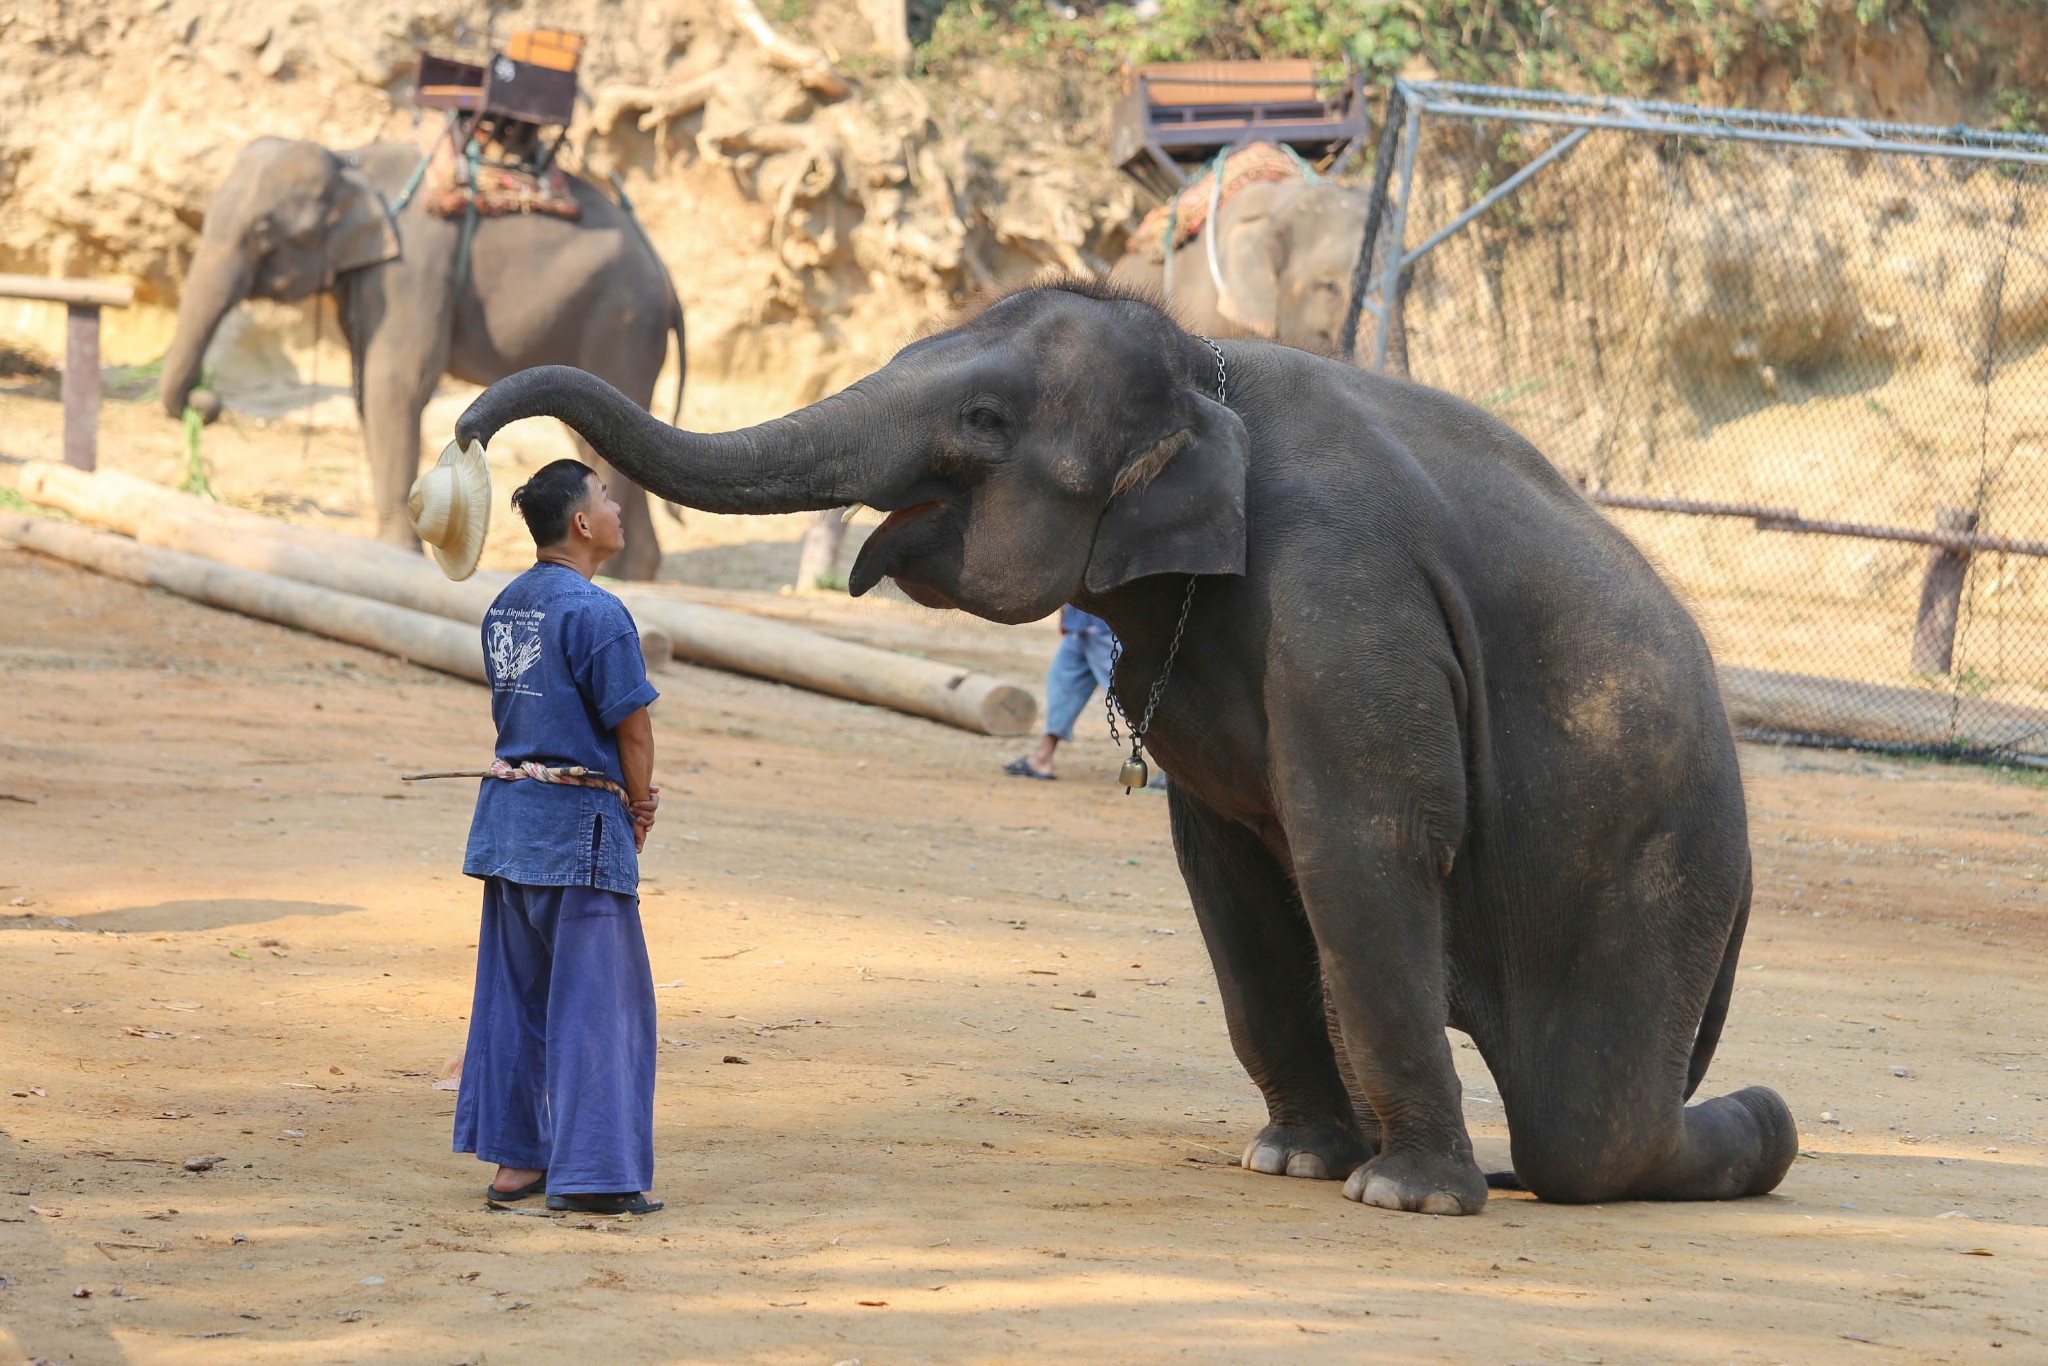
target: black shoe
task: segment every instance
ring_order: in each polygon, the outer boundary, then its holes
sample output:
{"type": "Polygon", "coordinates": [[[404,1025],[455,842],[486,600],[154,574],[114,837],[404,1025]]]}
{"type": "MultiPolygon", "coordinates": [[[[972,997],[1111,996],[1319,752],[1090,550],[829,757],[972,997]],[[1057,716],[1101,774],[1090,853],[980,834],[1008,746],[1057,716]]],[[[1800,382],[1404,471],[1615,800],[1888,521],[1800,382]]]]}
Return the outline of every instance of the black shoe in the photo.
{"type": "Polygon", "coordinates": [[[486,1187],[485,1198],[488,1205],[503,1205],[521,1201],[544,1192],[546,1185],[546,1174],[545,1172],[525,1186],[512,1191],[502,1191],[491,1185],[486,1187]]]}
{"type": "Polygon", "coordinates": [[[664,1202],[637,1192],[614,1194],[549,1194],[546,1199],[547,1208],[553,1211],[599,1215],[650,1214],[664,1208],[664,1202]]]}

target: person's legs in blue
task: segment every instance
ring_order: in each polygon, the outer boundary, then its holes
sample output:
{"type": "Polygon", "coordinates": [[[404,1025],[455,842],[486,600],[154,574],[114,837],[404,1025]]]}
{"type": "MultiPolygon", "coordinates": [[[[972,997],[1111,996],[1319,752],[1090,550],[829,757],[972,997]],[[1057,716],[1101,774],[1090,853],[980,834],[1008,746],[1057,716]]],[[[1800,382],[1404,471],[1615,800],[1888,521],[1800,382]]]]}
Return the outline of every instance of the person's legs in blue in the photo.
{"type": "Polygon", "coordinates": [[[1096,669],[1088,643],[1099,632],[1079,632],[1064,635],[1048,671],[1045,733],[1062,742],[1069,742],[1074,738],[1073,726],[1106,673],[1096,669]]]}
{"type": "Polygon", "coordinates": [[[1114,641],[1106,631],[1095,630],[1063,634],[1059,647],[1049,667],[1046,682],[1046,718],[1044,734],[1030,752],[1007,764],[1004,771],[1015,776],[1053,777],[1053,757],[1059,743],[1072,740],[1074,724],[1096,691],[1108,678],[1108,657],[1114,641]]]}
{"type": "Polygon", "coordinates": [[[546,1084],[554,1125],[552,1151],[548,1166],[548,1194],[614,1194],[647,1191],[653,1179],[653,1106],[657,1036],[654,991],[636,897],[587,887],[551,888],[556,913],[549,919],[555,966],[547,1005],[546,1084]]]}
{"type": "Polygon", "coordinates": [[[547,1016],[552,956],[548,943],[529,921],[526,900],[534,890],[496,877],[485,881],[473,1004],[454,1122],[454,1150],[507,1168],[540,1171],[548,1168],[552,1139],[546,1101],[547,1016]]]}

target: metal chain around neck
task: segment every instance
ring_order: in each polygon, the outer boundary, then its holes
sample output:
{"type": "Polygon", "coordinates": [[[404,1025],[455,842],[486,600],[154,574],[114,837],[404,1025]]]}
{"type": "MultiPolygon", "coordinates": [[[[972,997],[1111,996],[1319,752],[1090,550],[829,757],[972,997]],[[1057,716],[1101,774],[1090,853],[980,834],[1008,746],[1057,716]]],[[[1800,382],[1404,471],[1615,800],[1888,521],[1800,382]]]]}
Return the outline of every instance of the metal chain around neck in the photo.
{"type": "MultiPolygon", "coordinates": [[[[1161,670],[1150,688],[1142,714],[1134,723],[1116,693],[1113,683],[1104,689],[1105,706],[1112,743],[1122,746],[1122,738],[1118,723],[1119,715],[1130,732],[1131,760],[1138,760],[1158,706],[1170,677],[1183,638],[1199,577],[1190,575],[1179,616],[1161,670]]],[[[1216,386],[1217,402],[1227,404],[1227,363],[1221,348],[1210,338],[1197,334],[1215,356],[1217,367],[1216,386]]],[[[1111,664],[1112,679],[1122,656],[1122,641],[1113,637],[1111,664]]]]}
{"type": "MultiPolygon", "coordinates": [[[[1199,577],[1191,575],[1176,626],[1161,671],[1153,683],[1140,717],[1133,723],[1112,685],[1104,690],[1112,743],[1123,744],[1117,721],[1120,714],[1130,734],[1132,758],[1138,757],[1169,678],[1182,641],[1199,577]]],[[[1112,680],[1123,651],[1120,639],[1112,647],[1111,668],[1112,680]]]]}
{"type": "Polygon", "coordinates": [[[1217,366],[1216,389],[1218,402],[1227,404],[1227,367],[1224,355],[1217,343],[1208,337],[1196,334],[1209,348],[1215,357],[1217,366]]]}

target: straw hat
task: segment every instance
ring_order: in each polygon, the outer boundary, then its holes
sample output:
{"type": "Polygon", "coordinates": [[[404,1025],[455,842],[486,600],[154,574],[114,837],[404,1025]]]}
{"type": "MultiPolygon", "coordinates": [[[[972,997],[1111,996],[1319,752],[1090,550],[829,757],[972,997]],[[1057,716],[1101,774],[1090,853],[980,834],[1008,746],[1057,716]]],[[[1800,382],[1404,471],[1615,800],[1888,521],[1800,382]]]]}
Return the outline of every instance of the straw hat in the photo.
{"type": "Polygon", "coordinates": [[[476,569],[489,524],[491,498],[489,469],[481,443],[473,440],[465,450],[451,440],[435,465],[415,480],[408,497],[408,512],[414,532],[427,544],[446,575],[457,582],[469,578],[476,569]]]}

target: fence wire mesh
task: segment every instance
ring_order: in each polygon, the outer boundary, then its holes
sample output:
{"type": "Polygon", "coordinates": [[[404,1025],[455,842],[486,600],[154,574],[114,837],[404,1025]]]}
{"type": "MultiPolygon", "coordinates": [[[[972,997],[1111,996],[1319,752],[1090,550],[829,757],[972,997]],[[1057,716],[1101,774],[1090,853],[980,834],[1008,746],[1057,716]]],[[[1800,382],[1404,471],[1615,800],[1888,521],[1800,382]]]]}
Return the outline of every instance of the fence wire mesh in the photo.
{"type": "MultiPolygon", "coordinates": [[[[1749,733],[1841,738],[1891,747],[2036,759],[2048,754],[2048,342],[2048,174],[2035,165],[1599,129],[1410,266],[1390,365],[1488,409],[1524,433],[1641,547],[1697,615],[1720,661],[1732,718],[1749,733]],[[1945,546],[1886,538],[1942,532],[1945,546]]],[[[1573,129],[1428,111],[1421,119],[1403,238],[1410,251],[1573,129]]],[[[1382,272],[1392,233],[1381,234],[1373,273],[1382,272]]]]}

